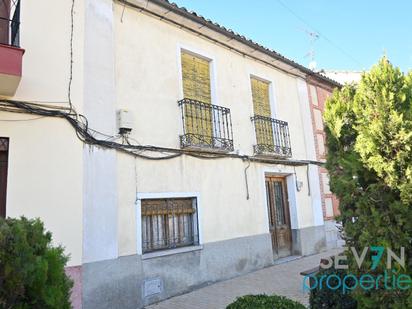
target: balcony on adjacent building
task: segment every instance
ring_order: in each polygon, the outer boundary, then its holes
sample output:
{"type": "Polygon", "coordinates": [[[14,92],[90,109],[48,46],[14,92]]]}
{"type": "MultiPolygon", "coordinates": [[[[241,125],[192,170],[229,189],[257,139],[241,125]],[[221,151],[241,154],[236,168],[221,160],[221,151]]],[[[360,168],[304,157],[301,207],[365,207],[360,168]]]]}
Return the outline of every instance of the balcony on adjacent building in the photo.
{"type": "Polygon", "coordinates": [[[234,151],[232,124],[230,110],[231,109],[186,98],[177,102],[181,110],[183,126],[183,133],[180,137],[181,148],[186,148],[203,149],[227,152],[234,151]]]}
{"type": "Polygon", "coordinates": [[[0,96],[10,96],[14,95],[20,81],[22,74],[22,61],[24,50],[20,48],[19,40],[20,32],[20,0],[15,1],[7,0],[2,0],[0,3],[0,96]]]}
{"type": "Polygon", "coordinates": [[[256,145],[253,146],[255,155],[265,155],[284,158],[287,158],[292,156],[288,124],[287,122],[263,116],[256,115],[251,118],[255,128],[256,140],[256,145]]]}

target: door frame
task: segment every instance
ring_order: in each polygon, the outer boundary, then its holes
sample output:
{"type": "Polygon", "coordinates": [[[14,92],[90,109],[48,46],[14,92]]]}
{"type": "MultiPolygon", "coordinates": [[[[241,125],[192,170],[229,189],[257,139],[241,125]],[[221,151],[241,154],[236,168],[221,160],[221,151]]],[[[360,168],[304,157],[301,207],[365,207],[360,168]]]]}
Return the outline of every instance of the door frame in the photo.
{"type": "MultiPolygon", "coordinates": [[[[269,189],[266,185],[266,181],[269,180],[269,184],[272,181],[279,181],[282,183],[283,205],[283,209],[287,228],[289,229],[288,233],[289,237],[289,247],[290,255],[294,254],[293,253],[293,241],[292,232],[290,211],[290,207],[288,195],[288,185],[287,180],[285,175],[273,174],[265,174],[265,190],[269,189]]],[[[270,224],[271,216],[274,216],[273,220],[274,226],[274,236],[273,236],[269,226],[269,231],[271,235],[271,238],[275,236],[275,240],[272,239],[272,247],[275,246],[275,248],[272,248],[273,252],[279,257],[278,233],[278,229],[276,221],[276,206],[274,201],[272,201],[274,209],[273,208],[274,213],[271,214],[272,210],[270,204],[270,200],[266,199],[266,203],[268,216],[268,224],[270,224]]],[[[268,192],[266,191],[266,196],[268,196],[268,192]]],[[[273,192],[274,191],[268,191],[273,192]]]]}
{"type": "Polygon", "coordinates": [[[281,165],[280,164],[273,166],[266,166],[262,167],[260,174],[259,181],[261,189],[262,188],[261,192],[262,204],[263,209],[262,209],[265,221],[267,233],[269,233],[269,214],[267,205],[268,205],[265,182],[265,176],[273,176],[284,177],[286,182],[287,187],[288,199],[289,199],[288,203],[290,218],[290,224],[292,232],[292,242],[293,254],[296,250],[295,246],[297,245],[293,241],[293,230],[299,229],[299,219],[298,212],[299,207],[298,202],[296,186],[296,176],[293,167],[281,165]]]}

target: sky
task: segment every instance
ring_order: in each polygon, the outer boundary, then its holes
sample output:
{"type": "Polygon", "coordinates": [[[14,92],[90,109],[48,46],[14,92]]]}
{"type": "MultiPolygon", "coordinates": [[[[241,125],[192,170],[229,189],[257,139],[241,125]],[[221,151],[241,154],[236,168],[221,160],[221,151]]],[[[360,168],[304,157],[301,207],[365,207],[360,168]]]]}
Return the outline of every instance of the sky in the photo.
{"type": "Polygon", "coordinates": [[[386,54],[391,62],[405,72],[412,70],[412,0],[406,0],[296,0],[170,0],[241,34],[303,65],[308,66],[311,60],[310,51],[314,49],[314,57],[317,64],[317,69],[334,70],[354,70],[359,71],[368,69],[386,54]],[[312,44],[310,39],[316,32],[319,36],[312,44]]]}

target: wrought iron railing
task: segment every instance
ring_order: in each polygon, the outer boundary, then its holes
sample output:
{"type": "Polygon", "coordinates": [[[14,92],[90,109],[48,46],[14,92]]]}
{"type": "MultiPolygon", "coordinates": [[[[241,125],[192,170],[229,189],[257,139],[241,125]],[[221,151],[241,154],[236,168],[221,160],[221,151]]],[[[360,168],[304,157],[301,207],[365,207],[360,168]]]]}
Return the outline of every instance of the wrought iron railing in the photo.
{"type": "Polygon", "coordinates": [[[12,0],[10,3],[7,1],[0,6],[0,44],[18,47],[20,46],[20,0],[12,0]]]}
{"type": "Polygon", "coordinates": [[[273,155],[281,157],[291,157],[292,155],[289,132],[288,123],[284,121],[279,120],[268,117],[255,115],[251,119],[253,123],[255,128],[256,138],[257,143],[254,146],[254,154],[264,154],[273,155]]]}
{"type": "Polygon", "coordinates": [[[183,124],[183,133],[180,137],[181,148],[189,147],[214,149],[224,151],[234,151],[233,138],[233,134],[230,110],[231,109],[186,98],[177,102],[180,107],[183,124]]]}

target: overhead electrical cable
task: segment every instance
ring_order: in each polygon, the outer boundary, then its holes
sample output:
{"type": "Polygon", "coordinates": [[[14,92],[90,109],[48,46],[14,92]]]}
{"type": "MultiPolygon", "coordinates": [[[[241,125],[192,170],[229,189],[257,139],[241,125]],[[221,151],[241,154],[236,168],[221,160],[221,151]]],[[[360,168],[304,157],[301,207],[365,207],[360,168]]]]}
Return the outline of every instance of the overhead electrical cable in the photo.
{"type": "Polygon", "coordinates": [[[331,45],[338,50],[343,54],[354,62],[362,67],[364,67],[364,65],[349,53],[341,47],[335,43],[328,37],[314,27],[307,21],[299,15],[293,10],[289,7],[281,0],[277,0],[278,3],[283,7],[290,13],[302,22],[313,30],[321,37],[331,45]]]}

